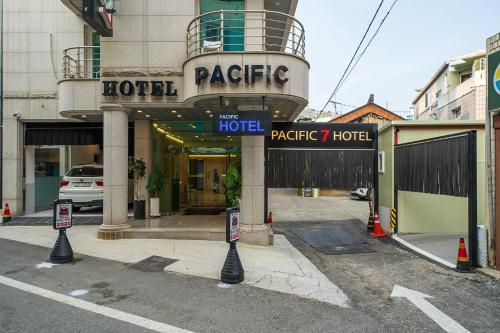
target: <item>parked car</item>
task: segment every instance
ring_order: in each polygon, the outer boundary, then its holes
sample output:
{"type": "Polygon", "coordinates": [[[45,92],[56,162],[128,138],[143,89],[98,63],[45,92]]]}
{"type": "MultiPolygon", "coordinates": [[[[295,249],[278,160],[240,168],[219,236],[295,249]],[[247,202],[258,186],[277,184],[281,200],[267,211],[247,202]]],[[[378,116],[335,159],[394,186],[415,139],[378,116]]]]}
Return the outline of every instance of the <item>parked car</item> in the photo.
{"type": "Polygon", "coordinates": [[[103,165],[79,165],[70,169],[60,182],[59,199],[73,199],[73,211],[77,212],[83,207],[103,206],[103,191],[104,187],[103,174],[103,165]]]}
{"type": "Polygon", "coordinates": [[[372,189],[364,188],[358,188],[350,193],[354,197],[356,197],[362,200],[370,200],[372,196],[372,189]]]}

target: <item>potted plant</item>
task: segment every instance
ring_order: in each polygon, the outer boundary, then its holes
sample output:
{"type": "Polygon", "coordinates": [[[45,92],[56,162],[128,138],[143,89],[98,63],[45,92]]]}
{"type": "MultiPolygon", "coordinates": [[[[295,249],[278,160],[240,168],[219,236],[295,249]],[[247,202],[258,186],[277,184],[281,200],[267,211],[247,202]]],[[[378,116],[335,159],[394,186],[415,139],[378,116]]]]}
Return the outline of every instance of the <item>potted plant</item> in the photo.
{"type": "Polygon", "coordinates": [[[146,175],[146,163],[141,159],[130,159],[128,165],[128,169],[129,173],[133,176],[134,182],[134,219],[145,219],[145,202],[143,194],[141,192],[142,185],[142,181],[146,175]]]}
{"type": "Polygon", "coordinates": [[[241,197],[241,173],[239,164],[231,164],[227,169],[225,183],[227,200],[228,206],[235,207],[239,206],[239,202],[241,197]]]}
{"type": "Polygon", "coordinates": [[[164,180],[161,174],[155,172],[150,174],[148,178],[146,188],[149,194],[150,198],[150,216],[157,217],[161,216],[160,211],[160,204],[159,193],[163,190],[164,186],[164,180]]]}

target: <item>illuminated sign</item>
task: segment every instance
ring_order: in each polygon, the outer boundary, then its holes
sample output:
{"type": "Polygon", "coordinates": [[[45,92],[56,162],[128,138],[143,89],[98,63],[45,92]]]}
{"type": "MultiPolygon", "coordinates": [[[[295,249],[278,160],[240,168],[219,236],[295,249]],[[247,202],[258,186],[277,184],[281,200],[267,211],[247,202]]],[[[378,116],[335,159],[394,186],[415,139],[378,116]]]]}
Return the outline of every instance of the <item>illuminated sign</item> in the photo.
{"type": "Polygon", "coordinates": [[[271,113],[267,111],[218,111],[214,113],[213,122],[213,131],[214,135],[239,135],[243,136],[264,135],[271,135],[272,120],[271,113]]]}
{"type": "Polygon", "coordinates": [[[299,147],[308,148],[365,148],[370,149],[374,148],[377,125],[365,123],[350,124],[312,123],[291,123],[273,123],[270,140],[270,148],[295,148],[299,147]]]}
{"type": "Polygon", "coordinates": [[[231,84],[238,85],[242,80],[247,84],[255,84],[258,78],[266,79],[266,82],[269,86],[273,81],[279,85],[283,85],[289,80],[286,76],[288,69],[287,67],[282,65],[278,66],[273,70],[270,65],[265,66],[263,65],[244,65],[243,68],[240,66],[235,64],[228,67],[227,71],[223,71],[220,65],[215,65],[211,75],[207,67],[195,67],[195,85],[201,85],[206,79],[212,84],[226,84],[226,78],[231,84]]]}

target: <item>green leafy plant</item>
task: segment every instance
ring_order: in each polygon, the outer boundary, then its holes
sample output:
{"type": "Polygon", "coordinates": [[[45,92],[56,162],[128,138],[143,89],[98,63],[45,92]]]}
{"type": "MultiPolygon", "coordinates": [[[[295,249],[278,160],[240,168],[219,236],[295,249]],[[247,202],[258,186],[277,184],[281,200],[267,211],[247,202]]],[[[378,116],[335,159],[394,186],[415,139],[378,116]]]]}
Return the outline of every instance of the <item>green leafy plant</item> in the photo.
{"type": "Polygon", "coordinates": [[[146,175],[146,169],[147,171],[146,163],[141,159],[130,159],[128,163],[128,172],[133,176],[134,182],[134,200],[138,201],[138,200],[142,199],[142,193],[140,193],[142,182],[146,175]]]}
{"type": "Polygon", "coordinates": [[[151,173],[148,178],[147,181],[146,188],[151,198],[157,198],[159,197],[159,193],[164,189],[164,180],[162,175],[158,173],[151,173]]]}
{"type": "Polygon", "coordinates": [[[230,165],[227,170],[226,175],[225,183],[227,196],[227,201],[230,206],[233,207],[239,206],[239,200],[241,197],[241,167],[239,163],[235,163],[230,165]]]}

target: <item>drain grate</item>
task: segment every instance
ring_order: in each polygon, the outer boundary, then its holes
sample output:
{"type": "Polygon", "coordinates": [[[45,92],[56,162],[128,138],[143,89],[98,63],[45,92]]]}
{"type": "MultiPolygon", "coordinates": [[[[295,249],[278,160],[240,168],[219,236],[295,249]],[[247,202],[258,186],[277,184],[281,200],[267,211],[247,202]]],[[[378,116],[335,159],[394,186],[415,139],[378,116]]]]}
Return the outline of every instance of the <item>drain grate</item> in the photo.
{"type": "Polygon", "coordinates": [[[146,272],[162,272],[164,268],[178,261],[177,259],[166,258],[159,256],[152,256],[145,259],[134,264],[127,266],[130,268],[141,271],[146,272]]]}

